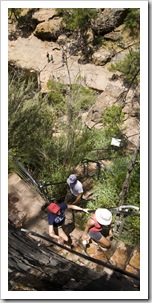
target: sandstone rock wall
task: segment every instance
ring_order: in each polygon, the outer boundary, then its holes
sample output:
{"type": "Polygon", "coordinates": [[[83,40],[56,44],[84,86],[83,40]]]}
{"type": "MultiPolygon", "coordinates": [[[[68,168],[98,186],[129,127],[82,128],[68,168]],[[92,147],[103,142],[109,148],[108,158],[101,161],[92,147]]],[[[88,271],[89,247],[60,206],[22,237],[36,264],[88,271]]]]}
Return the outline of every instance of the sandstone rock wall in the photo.
{"type": "MultiPolygon", "coordinates": [[[[123,34],[121,25],[128,9],[98,9],[98,17],[94,26],[107,41],[106,46],[102,45],[99,49],[93,48],[91,44],[92,52],[88,60],[87,64],[83,64],[83,57],[80,49],[74,54],[67,52],[68,67],[70,72],[71,83],[75,83],[76,79],[81,76],[83,85],[99,92],[99,96],[96,103],[90,109],[88,114],[83,115],[85,123],[90,127],[102,127],[102,115],[105,108],[114,104],[123,106],[123,110],[125,114],[124,129],[126,135],[135,146],[137,142],[140,130],[139,116],[140,112],[139,102],[140,94],[139,89],[135,91],[132,89],[127,93],[124,103],[123,94],[125,88],[121,79],[121,73],[114,74],[108,70],[111,63],[115,63],[123,59],[130,50],[132,46],[136,49],[136,44],[131,41],[130,37],[123,34]],[[121,44],[119,41],[121,38],[121,44]]],[[[36,73],[38,78],[38,87],[44,93],[48,92],[47,83],[50,78],[65,84],[69,84],[69,79],[67,67],[62,61],[62,44],[65,48],[71,43],[77,43],[77,36],[75,32],[70,37],[66,32],[61,18],[56,14],[55,9],[38,9],[31,14],[32,18],[37,25],[29,36],[25,36],[21,35],[21,31],[11,23],[9,23],[8,58],[9,63],[22,68],[36,73]],[[53,55],[53,62],[48,63],[46,55],[48,53],[53,55]],[[17,37],[10,40],[11,36],[17,37]]],[[[30,13],[27,9],[24,14],[30,13]]]]}

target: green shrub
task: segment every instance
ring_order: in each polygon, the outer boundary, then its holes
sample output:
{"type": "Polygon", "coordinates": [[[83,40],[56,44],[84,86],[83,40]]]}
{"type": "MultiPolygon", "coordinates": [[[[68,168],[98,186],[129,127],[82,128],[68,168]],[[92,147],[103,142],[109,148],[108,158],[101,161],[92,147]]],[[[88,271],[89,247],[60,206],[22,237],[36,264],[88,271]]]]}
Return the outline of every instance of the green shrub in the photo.
{"type": "Polygon", "coordinates": [[[77,83],[72,85],[72,92],[73,98],[75,101],[74,103],[76,108],[79,110],[81,110],[80,109],[85,111],[89,109],[91,105],[93,105],[94,104],[97,97],[97,93],[92,90],[81,85],[77,83]]]}
{"type": "Polygon", "coordinates": [[[126,18],[125,18],[124,22],[124,26],[123,30],[129,30],[131,36],[139,36],[140,32],[140,9],[136,8],[131,8],[133,9],[129,9],[129,11],[126,18]]]}
{"type": "Polygon", "coordinates": [[[140,217],[132,216],[127,216],[125,223],[124,229],[121,236],[121,241],[123,241],[127,244],[132,246],[135,247],[138,245],[140,245],[140,217]]]}
{"type": "Polygon", "coordinates": [[[23,9],[20,8],[8,8],[8,16],[10,19],[18,21],[19,18],[21,14],[21,10],[23,9]]]}
{"type": "Polygon", "coordinates": [[[115,66],[113,63],[109,69],[111,71],[117,71],[117,70],[121,72],[123,76],[124,84],[127,86],[135,86],[139,83],[140,77],[140,52],[131,50],[129,54],[127,55],[126,56],[124,60],[115,64],[115,66]]]}
{"type": "Polygon", "coordinates": [[[57,13],[61,15],[63,18],[64,23],[65,21],[66,27],[67,29],[72,31],[75,30],[80,30],[81,32],[85,32],[91,25],[92,20],[95,20],[97,16],[97,14],[96,9],[88,8],[63,8],[61,9],[56,9],[57,13]]]}

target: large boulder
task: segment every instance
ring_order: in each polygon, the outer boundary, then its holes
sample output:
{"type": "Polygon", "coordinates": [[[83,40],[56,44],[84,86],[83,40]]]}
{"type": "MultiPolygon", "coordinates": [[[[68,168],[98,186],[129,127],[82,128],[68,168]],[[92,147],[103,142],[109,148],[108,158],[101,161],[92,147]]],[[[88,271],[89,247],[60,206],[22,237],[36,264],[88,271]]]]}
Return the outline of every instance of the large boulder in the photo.
{"type": "Polygon", "coordinates": [[[68,61],[68,65],[70,68],[70,80],[69,78],[68,71],[66,65],[62,65],[62,55],[60,50],[54,50],[53,53],[54,61],[53,65],[51,62],[47,64],[40,74],[40,79],[42,86],[43,93],[47,91],[47,82],[49,79],[53,79],[59,81],[64,84],[69,84],[70,82],[73,83],[81,76],[82,80],[82,85],[84,85],[87,87],[101,92],[104,91],[110,80],[109,80],[113,73],[108,71],[106,68],[100,66],[96,66],[93,64],[88,64],[82,65],[78,63],[77,58],[78,57],[73,56],[69,57],[68,61]]]}
{"type": "Polygon", "coordinates": [[[100,65],[100,66],[104,65],[111,60],[112,55],[110,51],[104,47],[101,47],[99,50],[92,55],[92,62],[96,65],[100,65]]]}
{"type": "Polygon", "coordinates": [[[44,41],[44,40],[51,41],[51,40],[56,41],[61,32],[62,26],[63,26],[62,21],[62,19],[58,17],[56,17],[52,19],[38,24],[34,32],[34,35],[40,39],[44,41]]]}
{"type": "Polygon", "coordinates": [[[58,37],[57,42],[59,45],[66,45],[67,41],[67,36],[64,34],[62,34],[58,37]]]}
{"type": "Polygon", "coordinates": [[[97,34],[104,35],[112,31],[117,27],[122,24],[124,19],[126,16],[128,12],[128,8],[107,8],[99,12],[98,17],[96,20],[94,28],[94,30],[99,33],[97,34]]]}
{"type": "Polygon", "coordinates": [[[133,146],[134,147],[136,147],[138,143],[140,132],[140,126],[139,119],[132,117],[127,117],[123,124],[124,130],[125,130],[125,134],[129,141],[133,146]]]}
{"type": "Polygon", "coordinates": [[[46,53],[51,50],[54,45],[54,43],[48,42],[46,41],[44,42],[37,38],[33,35],[29,36],[31,37],[26,38],[22,38],[20,37],[16,40],[12,41],[8,40],[8,60],[9,62],[13,62],[16,66],[25,69],[33,70],[37,71],[41,71],[47,63],[46,53]]]}
{"type": "Polygon", "coordinates": [[[40,9],[33,14],[33,19],[35,19],[39,22],[42,22],[47,21],[57,16],[56,9],[52,8],[48,8],[46,9],[40,9]]]}
{"type": "Polygon", "coordinates": [[[114,41],[118,41],[122,38],[120,32],[114,31],[111,32],[104,35],[104,37],[105,39],[114,41]]]}
{"type": "Polygon", "coordinates": [[[103,127],[102,122],[102,117],[106,108],[108,108],[113,105],[120,106],[124,107],[123,108],[124,118],[123,127],[123,131],[126,136],[129,140],[130,143],[135,146],[137,145],[140,131],[140,113],[139,96],[140,98],[139,91],[139,87],[135,92],[134,90],[130,90],[127,95],[123,92],[125,92],[123,85],[120,84],[122,83],[118,81],[114,84],[115,83],[109,83],[105,89],[103,93],[101,93],[96,102],[90,109],[86,117],[85,118],[85,124],[90,128],[94,127],[94,126],[99,128],[100,129],[103,127]],[[126,96],[124,102],[124,95],[126,96]]]}
{"type": "Polygon", "coordinates": [[[121,101],[119,99],[120,94],[124,91],[124,87],[119,84],[117,87],[117,84],[113,84],[109,83],[106,87],[104,91],[98,98],[96,102],[91,108],[88,113],[86,120],[86,125],[87,123],[88,127],[92,126],[91,127],[97,123],[101,123],[102,121],[102,117],[104,113],[105,109],[113,105],[113,104],[120,105],[121,105],[121,101]],[[118,102],[117,100],[118,98],[118,102]]]}

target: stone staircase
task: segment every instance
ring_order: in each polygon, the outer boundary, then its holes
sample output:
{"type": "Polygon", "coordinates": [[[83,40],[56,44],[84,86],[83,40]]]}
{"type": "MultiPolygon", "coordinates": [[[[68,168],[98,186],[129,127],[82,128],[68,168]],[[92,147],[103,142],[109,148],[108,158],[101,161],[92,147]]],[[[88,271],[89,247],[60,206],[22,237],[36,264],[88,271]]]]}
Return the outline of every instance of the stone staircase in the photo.
{"type": "MultiPolygon", "coordinates": [[[[86,251],[84,251],[80,244],[81,242],[81,237],[83,232],[78,229],[79,228],[75,228],[70,234],[71,238],[76,239],[77,246],[72,248],[74,251],[79,252],[85,255],[85,252],[91,257],[96,260],[100,260],[106,263],[106,264],[110,264],[118,268],[131,273],[139,277],[140,271],[140,252],[139,248],[133,248],[127,245],[120,241],[113,239],[111,243],[111,249],[106,251],[102,251],[100,247],[92,240],[86,247],[86,251]]],[[[99,265],[84,258],[78,256],[59,248],[54,248],[58,253],[69,260],[73,261],[82,266],[84,266],[94,270],[98,272],[105,272],[109,277],[113,274],[113,270],[110,269],[105,266],[99,265]]],[[[134,283],[137,287],[138,287],[138,283],[134,283]]],[[[128,279],[132,279],[129,276],[128,279]]]]}
{"type": "MultiPolygon", "coordinates": [[[[113,274],[113,270],[86,259],[85,256],[88,255],[96,260],[100,260],[115,267],[126,271],[138,276],[140,271],[140,252],[139,248],[133,248],[114,238],[111,243],[111,249],[106,251],[102,251],[97,244],[93,241],[88,244],[85,252],[81,244],[81,239],[83,231],[79,229],[78,223],[82,214],[81,212],[74,211],[75,225],[72,219],[73,217],[71,211],[67,210],[65,225],[65,231],[74,241],[76,245],[71,249],[84,255],[84,258],[56,245],[53,245],[44,239],[33,236],[30,233],[29,236],[34,238],[37,242],[39,246],[46,245],[49,249],[54,251],[64,257],[82,266],[84,266],[94,270],[97,272],[105,272],[109,277],[113,274]]],[[[23,228],[28,229],[46,237],[49,237],[48,233],[47,210],[42,212],[41,208],[45,202],[39,194],[15,174],[10,174],[8,181],[8,212],[9,218],[19,229],[23,228]]],[[[139,288],[139,283],[134,280],[135,287],[139,288]]],[[[129,279],[133,278],[127,277],[129,279]]],[[[117,273],[118,277],[119,273],[117,273]]]]}

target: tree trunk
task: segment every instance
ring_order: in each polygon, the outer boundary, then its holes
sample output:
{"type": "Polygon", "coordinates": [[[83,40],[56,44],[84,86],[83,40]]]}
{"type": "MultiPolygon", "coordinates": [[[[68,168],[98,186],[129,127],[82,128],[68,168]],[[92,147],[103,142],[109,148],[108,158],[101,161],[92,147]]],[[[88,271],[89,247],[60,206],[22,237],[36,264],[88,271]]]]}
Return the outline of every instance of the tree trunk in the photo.
{"type": "Polygon", "coordinates": [[[69,94],[67,97],[67,145],[64,158],[64,165],[66,165],[69,161],[69,159],[71,159],[74,142],[74,138],[75,132],[73,128],[74,111],[73,106],[73,105],[72,86],[70,72],[68,64],[67,56],[67,52],[66,50],[65,57],[65,62],[68,74],[69,82],[69,94]]]}

